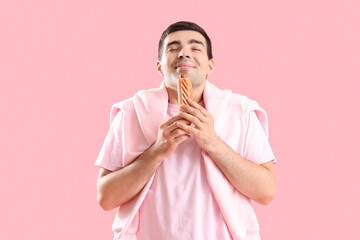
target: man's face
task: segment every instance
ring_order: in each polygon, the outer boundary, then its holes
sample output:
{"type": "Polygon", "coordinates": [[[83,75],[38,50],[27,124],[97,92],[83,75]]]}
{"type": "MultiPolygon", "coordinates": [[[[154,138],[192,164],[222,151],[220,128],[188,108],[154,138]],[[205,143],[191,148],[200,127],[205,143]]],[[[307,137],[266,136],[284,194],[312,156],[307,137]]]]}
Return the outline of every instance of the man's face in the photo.
{"type": "Polygon", "coordinates": [[[186,73],[187,77],[191,78],[194,87],[202,85],[205,81],[207,76],[211,73],[214,67],[214,62],[212,59],[208,60],[206,41],[203,35],[195,31],[178,31],[170,34],[165,38],[163,45],[163,50],[161,60],[157,62],[157,68],[160,75],[164,76],[166,86],[171,88],[176,89],[177,81],[181,73],[186,73]]]}

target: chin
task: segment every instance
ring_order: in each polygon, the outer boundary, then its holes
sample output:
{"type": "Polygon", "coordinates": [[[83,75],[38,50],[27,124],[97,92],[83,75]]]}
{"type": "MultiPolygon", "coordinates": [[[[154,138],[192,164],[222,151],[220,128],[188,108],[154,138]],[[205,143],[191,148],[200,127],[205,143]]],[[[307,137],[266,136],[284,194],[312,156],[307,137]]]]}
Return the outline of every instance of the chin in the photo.
{"type": "Polygon", "coordinates": [[[177,69],[177,71],[176,71],[179,76],[181,73],[184,73],[189,76],[191,73],[190,74],[191,70],[192,69],[177,69]]]}
{"type": "Polygon", "coordinates": [[[206,80],[207,79],[192,78],[191,79],[192,85],[195,86],[200,86],[204,84],[206,80]]]}

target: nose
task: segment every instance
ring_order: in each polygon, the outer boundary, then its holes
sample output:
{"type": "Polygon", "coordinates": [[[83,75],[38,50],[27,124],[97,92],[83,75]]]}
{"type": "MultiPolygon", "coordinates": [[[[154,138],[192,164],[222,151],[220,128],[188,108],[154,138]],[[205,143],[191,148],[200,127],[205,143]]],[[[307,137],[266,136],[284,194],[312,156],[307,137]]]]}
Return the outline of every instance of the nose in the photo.
{"type": "Polygon", "coordinates": [[[181,58],[190,58],[190,56],[189,52],[186,48],[182,48],[179,52],[178,57],[181,58]]]}

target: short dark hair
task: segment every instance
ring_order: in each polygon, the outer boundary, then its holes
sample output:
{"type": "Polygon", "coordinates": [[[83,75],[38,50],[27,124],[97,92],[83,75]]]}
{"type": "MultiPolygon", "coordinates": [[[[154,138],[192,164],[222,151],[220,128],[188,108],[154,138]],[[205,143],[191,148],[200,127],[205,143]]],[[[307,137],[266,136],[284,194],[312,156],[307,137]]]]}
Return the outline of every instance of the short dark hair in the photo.
{"type": "Polygon", "coordinates": [[[163,48],[163,44],[166,37],[171,33],[178,31],[190,30],[198,32],[203,35],[206,40],[208,58],[211,59],[213,58],[212,52],[211,41],[204,29],[192,22],[184,21],[180,21],[170,25],[162,34],[159,42],[158,49],[158,60],[162,60],[161,59],[163,48]]]}

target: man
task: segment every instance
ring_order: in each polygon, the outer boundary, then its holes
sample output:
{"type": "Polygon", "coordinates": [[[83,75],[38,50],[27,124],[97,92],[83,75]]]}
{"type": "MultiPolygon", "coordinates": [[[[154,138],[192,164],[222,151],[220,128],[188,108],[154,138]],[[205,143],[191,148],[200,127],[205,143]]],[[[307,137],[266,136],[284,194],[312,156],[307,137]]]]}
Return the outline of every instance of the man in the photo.
{"type": "Polygon", "coordinates": [[[134,97],[114,105],[111,112],[111,126],[95,165],[101,166],[97,185],[99,205],[106,211],[119,207],[113,226],[116,239],[260,239],[256,217],[251,205],[250,199],[265,205],[273,199],[275,192],[275,176],[273,164],[276,160],[267,139],[267,114],[253,101],[243,96],[219,89],[206,80],[214,69],[210,38],[203,29],[194,23],[188,22],[178,22],[169,26],[163,33],[159,43],[158,53],[157,70],[164,80],[160,88],[137,92],[134,97]],[[193,99],[189,101],[189,106],[181,105],[183,111],[179,112],[177,101],[177,80],[182,72],[191,78],[193,89],[193,99]]]}

